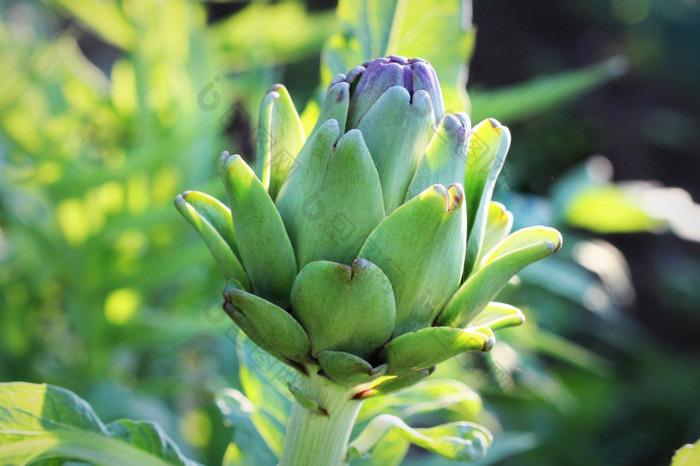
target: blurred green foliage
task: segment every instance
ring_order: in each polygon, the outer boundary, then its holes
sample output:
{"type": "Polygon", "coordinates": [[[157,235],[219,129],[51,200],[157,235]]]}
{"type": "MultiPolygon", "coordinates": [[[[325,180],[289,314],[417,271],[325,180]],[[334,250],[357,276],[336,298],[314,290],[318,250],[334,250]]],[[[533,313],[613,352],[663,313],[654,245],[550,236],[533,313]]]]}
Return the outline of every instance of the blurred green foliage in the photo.
{"type": "MultiPolygon", "coordinates": [[[[467,104],[464,86],[475,37],[469,2],[383,2],[381,12],[370,9],[370,2],[340,1],[338,17],[329,10],[310,12],[300,2],[237,2],[218,17],[213,6],[193,1],[109,1],[47,0],[42,3],[13,1],[0,4],[0,218],[0,379],[52,383],[67,387],[90,401],[105,422],[121,416],[157,421],[193,457],[207,464],[268,463],[282,432],[289,395],[280,384],[287,375],[237,339],[237,330],[219,310],[221,279],[206,250],[171,207],[172,198],[187,187],[222,195],[214,176],[215,156],[225,148],[250,157],[259,100],[270,85],[284,80],[300,110],[329,77],[376,55],[399,53],[428,57],[440,73],[450,111],[467,104]],[[427,25],[422,37],[411,36],[417,22],[427,25]],[[259,445],[253,457],[242,445],[259,445]]],[[[638,232],[667,228],[694,241],[692,224],[666,215],[648,201],[670,193],[652,186],[615,184],[604,159],[593,159],[570,169],[543,195],[523,194],[507,189],[537,171],[520,158],[507,175],[499,194],[522,224],[548,223],[564,231],[565,247],[558,256],[520,274],[521,282],[503,291],[528,314],[528,325],[502,334],[494,352],[444,364],[427,382],[397,396],[367,403],[354,432],[359,435],[373,414],[387,412],[415,427],[465,419],[486,424],[497,438],[483,465],[518,458],[518,464],[652,464],[650,458],[670,458],[675,448],[700,436],[698,354],[679,353],[624,311],[635,298],[627,262],[615,247],[589,233],[638,232]],[[431,381],[454,377],[461,386],[431,381]]],[[[616,59],[495,89],[469,89],[474,121],[489,115],[510,122],[531,122],[515,135],[515,153],[537,154],[543,139],[571,153],[541,163],[570,164],[586,137],[567,127],[545,129],[539,115],[574,111],[563,105],[617,76],[625,66],[616,59]]],[[[700,42],[680,28],[673,37],[645,34],[659,2],[610,1],[612,18],[632,26],[625,32],[631,64],[642,73],[655,74],[666,48],[682,63],[700,42]],[[659,46],[666,39],[680,47],[659,46]]],[[[688,321],[698,323],[692,261],[680,272],[659,277],[658,295],[670,291],[688,295],[688,321]]],[[[372,448],[385,465],[399,461],[409,442],[393,429],[372,448]]],[[[417,453],[407,463],[442,464],[442,460],[417,453]]],[[[303,117],[313,122],[313,97],[303,117]]],[[[688,89],[673,71],[667,79],[688,89]]],[[[588,17],[603,13],[578,5],[588,17]]],[[[686,212],[698,206],[686,199],[686,212]]],[[[675,3],[666,15],[681,11],[675,3]]]]}

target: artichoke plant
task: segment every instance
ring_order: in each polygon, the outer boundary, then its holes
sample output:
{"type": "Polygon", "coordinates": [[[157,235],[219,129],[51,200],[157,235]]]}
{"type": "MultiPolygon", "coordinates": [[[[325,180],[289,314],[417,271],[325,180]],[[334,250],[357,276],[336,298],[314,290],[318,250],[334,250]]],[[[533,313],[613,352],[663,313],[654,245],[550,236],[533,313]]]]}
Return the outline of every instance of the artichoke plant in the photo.
{"type": "Polygon", "coordinates": [[[230,209],[213,197],[192,190],[175,199],[177,208],[202,236],[228,282],[223,290],[225,311],[255,344],[301,373],[299,386],[291,386],[295,399],[287,431],[281,464],[335,464],[341,461],[359,405],[367,397],[386,394],[411,385],[430,374],[437,364],[464,351],[487,351],[494,346],[494,330],[523,322],[523,315],[517,308],[491,301],[520,269],[557,251],[562,242],[558,231],[544,227],[525,228],[511,234],[512,214],[490,199],[510,142],[509,130],[491,118],[472,127],[466,113],[445,114],[439,82],[431,65],[425,60],[391,56],[370,61],[332,79],[313,129],[306,135],[286,88],[277,84],[265,96],[261,105],[255,170],[238,155],[221,154],[218,167],[226,188],[230,209]]]}

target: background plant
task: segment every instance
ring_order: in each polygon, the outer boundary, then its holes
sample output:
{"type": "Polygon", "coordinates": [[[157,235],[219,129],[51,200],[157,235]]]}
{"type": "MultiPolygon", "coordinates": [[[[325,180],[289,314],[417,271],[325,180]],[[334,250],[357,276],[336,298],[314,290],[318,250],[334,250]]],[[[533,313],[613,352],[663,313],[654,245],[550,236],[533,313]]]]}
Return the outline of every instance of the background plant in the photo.
{"type": "MultiPolygon", "coordinates": [[[[235,334],[218,310],[218,272],[210,265],[204,249],[170,211],[170,197],[188,186],[217,194],[212,168],[191,155],[217,153],[221,147],[241,145],[254,134],[259,97],[272,82],[287,82],[299,109],[314,92],[318,50],[337,27],[331,12],[305,13],[302,6],[254,4],[229,17],[218,4],[209,6],[209,18],[228,18],[208,25],[204,4],[174,1],[166,11],[148,2],[101,3],[87,11],[83,3],[64,2],[5,2],[2,6],[2,59],[0,99],[0,223],[2,234],[0,374],[3,380],[50,382],[73,389],[92,403],[104,421],[123,416],[156,420],[192,454],[205,463],[217,463],[231,438],[211,400],[223,387],[258,387],[250,369],[237,370],[229,336],[235,334]]],[[[632,202],[636,223],[620,225],[568,206],[600,206],[600,198],[628,201],[630,191],[605,181],[600,171],[582,170],[584,184],[561,181],[551,202],[541,198],[566,169],[602,149],[623,179],[660,178],[666,185],[680,185],[698,198],[691,167],[698,107],[692,85],[699,75],[690,58],[698,43],[696,7],[680,2],[641,2],[643,9],[624,8],[632,2],[603,1],[552,7],[529,1],[529,15],[509,3],[477,1],[478,44],[471,69],[473,116],[491,114],[508,124],[516,135],[501,193],[528,192],[507,203],[526,224],[545,223],[549,214],[577,228],[564,233],[570,240],[561,254],[574,259],[558,266],[564,286],[522,275],[523,286],[512,290],[534,323],[529,340],[510,341],[521,359],[507,352],[493,360],[465,361],[467,374],[457,365],[440,369],[480,389],[489,410],[484,414],[496,436],[491,458],[497,462],[499,444],[520,449],[519,464],[569,461],[572,444],[583,462],[666,462],[674,448],[697,439],[697,401],[692,390],[697,351],[692,337],[697,331],[697,244],[672,237],[608,233],[657,229],[669,220],[649,218],[649,208],[632,202]],[[640,305],[626,304],[614,275],[577,266],[573,237],[594,238],[581,227],[600,231],[626,255],[640,305]],[[631,63],[631,74],[575,105],[562,103],[610,76],[608,65],[551,76],[556,71],[601,61],[623,51],[631,63]],[[514,95],[516,82],[547,72],[550,77],[514,95]],[[506,111],[495,108],[497,86],[509,86],[506,111]],[[598,358],[564,342],[559,335],[597,352],[598,358]],[[494,413],[511,436],[500,436],[494,413]],[[628,12],[647,11],[641,19],[628,12]]],[[[665,206],[678,206],[692,224],[693,207],[679,197],[665,206]]],[[[607,251],[624,276],[626,268],[614,249],[605,246],[589,251],[607,251]]],[[[245,428],[233,433],[243,443],[245,428]]]]}

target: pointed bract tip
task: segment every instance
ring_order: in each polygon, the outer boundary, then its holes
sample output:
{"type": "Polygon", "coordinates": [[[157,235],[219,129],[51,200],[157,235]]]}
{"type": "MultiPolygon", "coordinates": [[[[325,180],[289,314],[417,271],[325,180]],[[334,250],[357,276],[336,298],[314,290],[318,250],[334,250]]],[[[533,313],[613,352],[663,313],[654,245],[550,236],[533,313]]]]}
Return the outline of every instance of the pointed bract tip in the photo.
{"type": "Polygon", "coordinates": [[[463,202],[465,197],[465,193],[463,188],[461,184],[456,183],[449,186],[448,190],[449,197],[447,203],[447,211],[451,212],[459,209],[463,202]]]}
{"type": "Polygon", "coordinates": [[[371,262],[363,258],[357,258],[352,262],[352,267],[353,269],[358,268],[366,268],[371,262]]]}
{"type": "Polygon", "coordinates": [[[463,127],[468,131],[471,129],[471,120],[467,113],[463,112],[459,112],[455,114],[454,114],[460,121],[463,127]]]}
{"type": "Polygon", "coordinates": [[[557,234],[557,240],[555,244],[554,242],[553,253],[555,253],[560,250],[563,245],[563,238],[561,234],[558,230],[555,230],[557,234]]]}
{"type": "Polygon", "coordinates": [[[465,125],[465,121],[458,116],[458,114],[448,114],[443,117],[441,124],[448,136],[448,137],[453,144],[460,145],[464,144],[466,142],[467,134],[470,128],[465,125]]]}
{"type": "MultiPolygon", "coordinates": [[[[414,92],[410,98],[411,100],[411,107],[413,111],[417,112],[421,115],[427,115],[433,113],[433,107],[430,96],[427,91],[423,90],[419,90],[414,92]]],[[[409,91],[409,95],[411,94],[409,91]]]]}
{"type": "Polygon", "coordinates": [[[220,162],[221,162],[220,167],[226,170],[230,167],[229,166],[236,162],[238,159],[242,159],[240,155],[236,154],[230,155],[226,152],[226,156],[225,158],[223,153],[220,162]]]}
{"type": "Polygon", "coordinates": [[[449,203],[449,193],[447,189],[444,185],[438,184],[434,184],[426,189],[420,196],[425,196],[436,195],[441,197],[445,201],[446,205],[449,203]]]}
{"type": "Polygon", "coordinates": [[[347,78],[346,75],[341,73],[334,76],[330,83],[329,82],[329,87],[331,87],[338,83],[342,82],[346,82],[347,78]]]}
{"type": "Polygon", "coordinates": [[[493,128],[496,130],[499,130],[503,128],[503,126],[499,121],[494,118],[488,118],[488,121],[492,127],[493,128]]]}
{"type": "Polygon", "coordinates": [[[356,66],[356,67],[349,71],[346,76],[346,80],[351,86],[352,87],[357,81],[362,74],[366,71],[366,67],[364,66],[356,66]]]}
{"type": "Polygon", "coordinates": [[[352,273],[351,274],[351,279],[355,277],[359,272],[359,274],[368,273],[371,266],[377,267],[373,263],[363,258],[357,258],[352,262],[351,269],[352,273]]]}
{"type": "Polygon", "coordinates": [[[327,93],[327,99],[330,98],[335,99],[336,103],[340,103],[344,100],[349,98],[350,90],[350,85],[346,82],[338,82],[330,85],[327,93]]]}
{"type": "Polygon", "coordinates": [[[492,338],[488,338],[484,343],[482,350],[483,352],[487,352],[491,350],[495,345],[495,338],[491,337],[492,338]]]}
{"type": "Polygon", "coordinates": [[[280,89],[284,87],[283,85],[278,83],[271,86],[267,91],[267,93],[271,93],[276,92],[280,89]]]}
{"type": "Polygon", "coordinates": [[[222,151],[218,159],[217,164],[219,170],[222,170],[227,160],[231,157],[228,151],[222,151]]]}
{"type": "Polygon", "coordinates": [[[183,194],[178,194],[174,199],[174,203],[175,205],[178,209],[185,204],[186,204],[186,200],[185,199],[186,193],[181,193],[183,194]]]}
{"type": "Polygon", "coordinates": [[[351,130],[342,135],[336,142],[333,147],[335,152],[345,152],[345,157],[352,157],[357,156],[358,151],[367,151],[364,139],[361,131],[357,129],[351,129],[351,130]]]}
{"type": "Polygon", "coordinates": [[[238,281],[231,279],[226,284],[222,292],[224,298],[226,302],[231,302],[233,301],[232,297],[236,295],[236,294],[244,288],[241,285],[238,281]]]}

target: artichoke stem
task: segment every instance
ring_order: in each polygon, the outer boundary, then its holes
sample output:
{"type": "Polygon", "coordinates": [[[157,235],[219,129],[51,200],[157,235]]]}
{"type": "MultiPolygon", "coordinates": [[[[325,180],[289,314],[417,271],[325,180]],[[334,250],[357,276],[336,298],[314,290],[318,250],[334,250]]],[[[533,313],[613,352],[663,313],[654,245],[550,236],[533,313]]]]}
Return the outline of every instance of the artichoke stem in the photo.
{"type": "Polygon", "coordinates": [[[296,399],[293,403],[286,433],[282,455],[279,464],[283,466],[300,466],[317,465],[332,466],[344,464],[344,457],[351,432],[361,405],[362,401],[352,399],[354,389],[338,385],[312,371],[308,378],[304,378],[300,390],[306,398],[316,401],[319,407],[316,411],[305,408],[296,399]]]}

